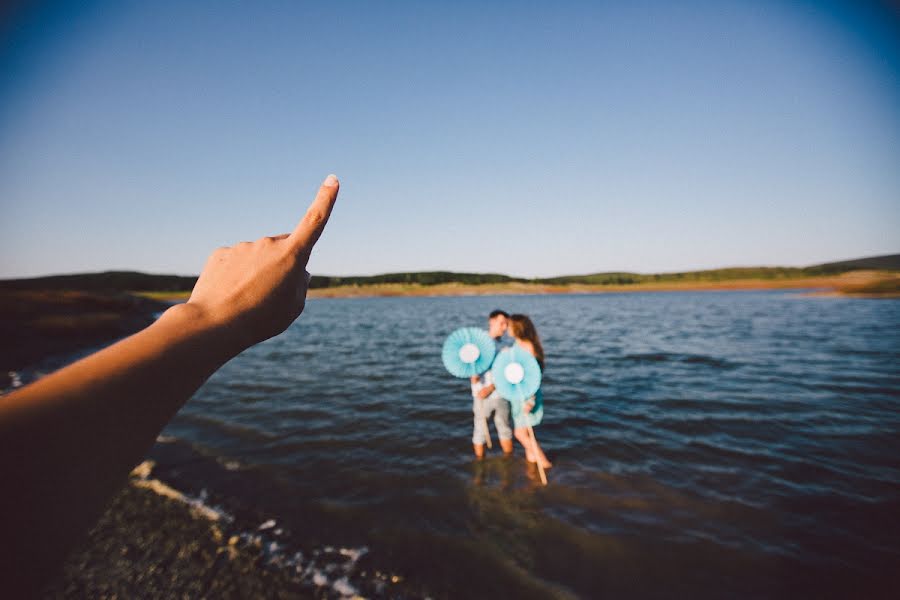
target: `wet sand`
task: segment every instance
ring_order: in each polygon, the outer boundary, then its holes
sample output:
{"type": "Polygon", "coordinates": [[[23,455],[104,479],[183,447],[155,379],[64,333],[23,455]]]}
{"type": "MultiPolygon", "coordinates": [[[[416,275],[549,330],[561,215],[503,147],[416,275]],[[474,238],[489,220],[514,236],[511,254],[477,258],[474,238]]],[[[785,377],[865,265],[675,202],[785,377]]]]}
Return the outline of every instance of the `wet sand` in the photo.
{"type": "Polygon", "coordinates": [[[230,597],[253,598],[314,598],[314,588],[303,584],[295,569],[264,564],[265,558],[261,546],[235,536],[228,536],[224,527],[209,514],[178,499],[161,494],[134,474],[113,499],[105,513],[78,549],[74,551],[66,562],[58,580],[50,584],[43,594],[45,598],[171,598],[230,597]]]}
{"type": "Polygon", "coordinates": [[[46,599],[77,598],[355,598],[370,597],[414,598],[422,597],[401,578],[375,569],[369,562],[366,550],[349,551],[344,548],[328,547],[288,553],[277,540],[284,533],[272,519],[258,526],[184,494],[152,476],[154,462],[146,461],[133,470],[128,480],[110,502],[105,512],[78,547],[70,554],[56,578],[45,586],[41,596],[46,599]]]}

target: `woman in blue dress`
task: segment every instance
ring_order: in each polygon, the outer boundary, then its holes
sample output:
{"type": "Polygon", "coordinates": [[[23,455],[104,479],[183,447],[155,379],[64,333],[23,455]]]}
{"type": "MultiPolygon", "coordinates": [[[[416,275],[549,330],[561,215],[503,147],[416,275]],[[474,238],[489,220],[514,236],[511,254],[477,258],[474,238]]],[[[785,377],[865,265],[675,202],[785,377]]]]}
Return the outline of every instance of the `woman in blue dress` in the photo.
{"type": "MultiPolygon", "coordinates": [[[[534,396],[522,402],[511,402],[511,411],[514,424],[514,435],[524,448],[526,457],[529,462],[535,463],[539,462],[544,469],[550,468],[552,464],[546,457],[539,445],[536,438],[530,435],[528,429],[529,424],[533,427],[541,422],[543,414],[543,399],[542,390],[538,389],[534,396]]],[[[544,353],[539,337],[533,324],[528,316],[520,314],[512,314],[509,319],[508,331],[513,338],[516,344],[534,356],[543,372],[544,369],[544,353]]]]}

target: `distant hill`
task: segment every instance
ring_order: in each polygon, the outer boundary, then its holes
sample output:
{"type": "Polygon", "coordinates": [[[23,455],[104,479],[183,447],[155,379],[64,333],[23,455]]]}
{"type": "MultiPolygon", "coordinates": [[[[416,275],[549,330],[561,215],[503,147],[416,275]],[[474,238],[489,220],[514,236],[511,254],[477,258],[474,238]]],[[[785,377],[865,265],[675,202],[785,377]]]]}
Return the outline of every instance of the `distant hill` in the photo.
{"type": "Polygon", "coordinates": [[[846,272],[854,270],[879,270],[900,271],[900,254],[893,254],[823,264],[806,268],[805,270],[812,274],[834,274],[846,272]]]}
{"type": "MultiPolygon", "coordinates": [[[[647,274],[624,272],[613,272],[531,279],[517,278],[501,274],[485,273],[462,273],[443,271],[389,273],[371,276],[313,276],[309,286],[314,289],[351,285],[398,284],[414,284],[426,286],[450,283],[470,285],[509,283],[535,283],[549,285],[583,284],[588,285],[623,285],[656,282],[663,283],[686,282],[715,282],[748,279],[785,279],[838,274],[855,270],[871,270],[900,271],[900,253],[803,267],[740,267],[675,273],[647,274]]],[[[24,279],[0,280],[0,290],[68,290],[168,292],[191,291],[198,277],[147,274],[138,272],[111,271],[109,272],[63,275],[24,279]]]]}
{"type": "Polygon", "coordinates": [[[535,280],[540,283],[561,285],[570,284],[603,285],[620,285],[653,282],[668,283],[686,281],[725,281],[743,279],[780,279],[827,275],[835,275],[855,270],[875,270],[900,271],[900,253],[817,265],[806,267],[741,267],[658,274],[643,274],[624,272],[599,273],[584,275],[565,276],[535,280]]]}
{"type": "Polygon", "coordinates": [[[526,282],[530,280],[498,274],[482,273],[460,273],[445,271],[436,271],[434,272],[411,272],[391,273],[372,276],[354,276],[344,277],[314,276],[309,284],[311,288],[333,287],[343,285],[402,284],[437,285],[447,283],[460,283],[473,285],[493,283],[526,282]]]}
{"type": "Polygon", "coordinates": [[[157,291],[174,292],[192,290],[198,277],[191,277],[171,275],[157,275],[138,272],[118,271],[107,272],[60,275],[23,279],[0,280],[0,290],[71,290],[94,291],[157,291]]]}

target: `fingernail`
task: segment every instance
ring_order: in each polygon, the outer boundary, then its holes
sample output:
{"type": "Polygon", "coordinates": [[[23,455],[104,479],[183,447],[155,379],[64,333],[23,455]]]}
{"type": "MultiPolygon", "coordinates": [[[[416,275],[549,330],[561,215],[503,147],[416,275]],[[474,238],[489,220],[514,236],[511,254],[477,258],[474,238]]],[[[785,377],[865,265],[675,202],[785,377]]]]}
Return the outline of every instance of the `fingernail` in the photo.
{"type": "Polygon", "coordinates": [[[333,187],[338,185],[338,178],[333,174],[329,174],[323,182],[323,185],[326,186],[333,187]]]}

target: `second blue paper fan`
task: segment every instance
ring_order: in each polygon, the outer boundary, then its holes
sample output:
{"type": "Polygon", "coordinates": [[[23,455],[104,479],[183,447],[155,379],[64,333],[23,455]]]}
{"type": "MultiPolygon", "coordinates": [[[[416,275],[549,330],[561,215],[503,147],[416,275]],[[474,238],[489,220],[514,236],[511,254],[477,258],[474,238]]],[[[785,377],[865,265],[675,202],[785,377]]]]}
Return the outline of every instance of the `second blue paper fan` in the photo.
{"type": "Polygon", "coordinates": [[[465,378],[475,375],[480,375],[490,369],[496,353],[495,342],[485,330],[473,327],[459,328],[450,334],[443,345],[442,357],[444,365],[450,373],[456,377],[465,378]]]}
{"type": "Polygon", "coordinates": [[[494,362],[492,370],[495,388],[501,397],[512,402],[523,402],[535,394],[540,387],[542,375],[540,367],[537,361],[530,353],[518,346],[514,346],[499,353],[494,362]]]}

